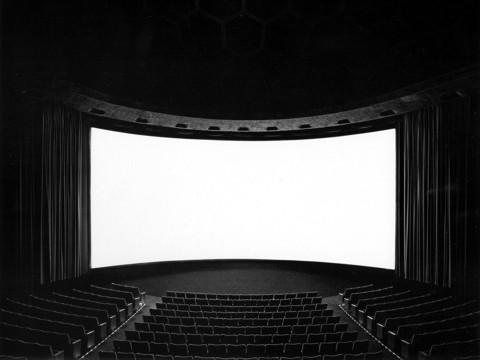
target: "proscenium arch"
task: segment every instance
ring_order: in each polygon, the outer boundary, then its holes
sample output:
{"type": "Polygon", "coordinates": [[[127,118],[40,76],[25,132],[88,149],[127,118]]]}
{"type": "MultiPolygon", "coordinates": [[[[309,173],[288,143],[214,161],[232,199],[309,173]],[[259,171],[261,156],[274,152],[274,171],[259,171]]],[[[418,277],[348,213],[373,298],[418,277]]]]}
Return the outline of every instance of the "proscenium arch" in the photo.
{"type": "Polygon", "coordinates": [[[315,114],[290,118],[256,119],[235,120],[186,116],[161,112],[161,108],[144,105],[131,106],[124,101],[111,98],[107,95],[69,83],[62,83],[47,91],[32,89],[23,91],[27,96],[54,100],[89,115],[94,126],[120,131],[173,137],[251,140],[271,140],[308,138],[337,136],[384,129],[394,127],[396,122],[405,114],[424,108],[429,105],[453,98],[463,96],[479,86],[480,64],[408,87],[389,94],[338,108],[318,109],[315,114]]]}

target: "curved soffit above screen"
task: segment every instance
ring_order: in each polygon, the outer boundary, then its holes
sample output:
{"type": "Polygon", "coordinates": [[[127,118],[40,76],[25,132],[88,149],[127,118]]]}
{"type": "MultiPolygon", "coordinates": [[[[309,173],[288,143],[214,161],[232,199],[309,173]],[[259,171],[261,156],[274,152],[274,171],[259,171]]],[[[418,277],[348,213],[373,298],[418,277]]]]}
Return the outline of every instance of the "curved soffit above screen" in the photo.
{"type": "Polygon", "coordinates": [[[238,120],[205,118],[167,114],[152,110],[148,107],[133,107],[117,103],[107,95],[83,88],[70,83],[57,85],[55,91],[46,93],[38,90],[24,91],[27,96],[46,98],[52,98],[80,111],[104,118],[126,123],[133,126],[151,129],[158,128],[175,130],[180,135],[187,130],[189,134],[197,132],[218,133],[241,133],[245,135],[257,133],[261,134],[280,132],[305,131],[319,129],[328,129],[337,134],[343,130],[346,125],[357,124],[362,130],[362,123],[366,123],[365,129],[372,128],[372,122],[380,123],[386,119],[416,110],[433,103],[468,94],[473,89],[478,89],[480,82],[480,65],[447,74],[443,76],[402,89],[390,94],[347,106],[342,109],[325,109],[317,115],[293,118],[263,119],[252,119],[238,120]]]}

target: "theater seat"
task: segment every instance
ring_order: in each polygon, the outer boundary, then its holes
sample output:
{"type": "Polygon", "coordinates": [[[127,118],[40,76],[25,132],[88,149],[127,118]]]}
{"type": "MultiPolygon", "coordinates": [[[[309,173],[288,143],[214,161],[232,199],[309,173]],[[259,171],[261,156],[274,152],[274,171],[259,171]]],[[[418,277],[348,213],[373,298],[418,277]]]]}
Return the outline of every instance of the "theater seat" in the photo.
{"type": "Polygon", "coordinates": [[[168,355],[155,355],[155,360],[174,360],[172,356],[168,355]]]}
{"type": "Polygon", "coordinates": [[[171,343],[170,342],[169,347],[170,354],[176,357],[177,356],[188,356],[188,348],[186,344],[179,344],[171,343]]]}
{"type": "Polygon", "coordinates": [[[176,344],[185,344],[186,342],[186,338],[185,334],[181,333],[171,333],[170,335],[171,343],[176,344]]]}
{"type": "Polygon", "coordinates": [[[126,330],[125,332],[125,336],[126,340],[133,341],[139,341],[140,339],[140,334],[138,331],[132,330],[126,330]]]}
{"type": "Polygon", "coordinates": [[[191,356],[175,356],[174,359],[177,360],[193,360],[193,357],[191,356]]]}
{"type": "Polygon", "coordinates": [[[167,343],[150,342],[150,349],[151,353],[161,355],[168,355],[169,353],[169,351],[167,343]]]}
{"type": "Polygon", "coordinates": [[[118,360],[136,360],[135,354],[134,353],[122,352],[117,352],[116,355],[118,360]]]}
{"type": "Polygon", "coordinates": [[[149,331],[150,329],[149,325],[147,323],[137,322],[134,325],[136,331],[149,331]]]}
{"type": "Polygon", "coordinates": [[[320,348],[319,350],[320,354],[325,355],[331,355],[336,354],[336,342],[325,342],[320,344],[320,348]]]}
{"type": "Polygon", "coordinates": [[[140,331],[142,332],[139,332],[140,341],[146,341],[150,342],[151,341],[155,341],[155,333],[152,331],[147,331],[149,332],[144,331],[140,331]]]}
{"type": "Polygon", "coordinates": [[[345,356],[345,360],[363,360],[365,356],[365,354],[361,353],[357,354],[346,354],[345,356]]]}
{"type": "MultiPolygon", "coordinates": [[[[323,356],[323,360],[344,360],[344,356],[341,354],[327,354],[323,356]]],[[[346,360],[346,357],[345,358],[346,360]]]]}
{"type": "Polygon", "coordinates": [[[265,356],[265,346],[263,345],[262,345],[251,344],[247,345],[246,353],[246,357],[258,357],[265,356]]]}
{"type": "Polygon", "coordinates": [[[298,343],[287,343],[289,344],[285,344],[284,353],[286,357],[290,357],[299,356],[302,354],[302,344],[298,343]]]}
{"type": "Polygon", "coordinates": [[[369,352],[365,353],[365,355],[364,359],[367,360],[379,360],[383,359],[384,355],[382,351],[379,351],[375,352],[369,352]]]}
{"type": "Polygon", "coordinates": [[[132,348],[132,352],[137,353],[149,353],[150,351],[149,346],[149,342],[139,341],[131,341],[130,343],[132,348]]]}
{"type": "Polygon", "coordinates": [[[265,356],[272,357],[279,357],[283,355],[284,353],[284,345],[282,344],[267,344],[265,347],[265,356]]]}
{"type": "Polygon", "coordinates": [[[131,353],[132,351],[132,349],[130,341],[124,340],[114,340],[113,343],[113,347],[114,345],[115,352],[131,353]]]}
{"type": "Polygon", "coordinates": [[[115,352],[111,351],[99,351],[98,356],[99,356],[99,360],[117,360],[117,357],[115,352]]]}
{"type": "Polygon", "coordinates": [[[358,334],[358,332],[354,331],[350,331],[348,332],[343,332],[341,337],[341,341],[353,341],[357,340],[358,334]]]}
{"type": "Polygon", "coordinates": [[[226,348],[226,346],[221,344],[209,344],[208,347],[208,356],[215,357],[226,357],[227,353],[226,348]]]}
{"type": "Polygon", "coordinates": [[[358,340],[354,342],[352,353],[356,354],[361,353],[367,353],[369,349],[370,343],[368,340],[358,340]]]}
{"type": "Polygon", "coordinates": [[[320,350],[319,348],[319,344],[317,343],[304,343],[302,347],[302,354],[304,357],[307,356],[314,356],[318,355],[320,350]]]}
{"type": "Polygon", "coordinates": [[[153,354],[135,353],[136,360],[155,360],[155,358],[153,354]]]}
{"type": "MultiPolygon", "coordinates": [[[[245,344],[245,345],[249,344],[253,344],[255,336],[253,335],[239,335],[238,334],[237,339],[238,344],[245,344]]],[[[288,342],[288,335],[286,335],[287,339],[288,342]]]]}
{"type": "Polygon", "coordinates": [[[332,333],[325,333],[325,342],[336,342],[341,340],[342,333],[334,332],[332,333]]]}
{"type": "Polygon", "coordinates": [[[208,354],[208,348],[206,344],[189,344],[188,347],[189,354],[196,357],[199,356],[207,356],[208,354]]]}
{"type": "Polygon", "coordinates": [[[236,358],[241,358],[246,356],[246,345],[230,344],[226,346],[227,356],[227,357],[236,358]]]}
{"type": "Polygon", "coordinates": [[[307,342],[307,335],[305,334],[292,334],[290,337],[290,342],[293,343],[303,343],[307,342]]]}
{"type": "Polygon", "coordinates": [[[352,342],[346,341],[348,342],[338,342],[337,345],[336,352],[338,353],[345,354],[352,353],[353,351],[353,342],[352,342]]]}

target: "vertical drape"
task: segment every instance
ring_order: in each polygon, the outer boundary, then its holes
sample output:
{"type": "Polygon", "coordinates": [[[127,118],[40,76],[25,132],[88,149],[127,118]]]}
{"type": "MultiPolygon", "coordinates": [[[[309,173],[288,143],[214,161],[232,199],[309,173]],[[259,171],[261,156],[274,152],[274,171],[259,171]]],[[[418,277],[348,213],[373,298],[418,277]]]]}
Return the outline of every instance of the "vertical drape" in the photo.
{"type": "Polygon", "coordinates": [[[468,171],[468,134],[471,114],[469,98],[462,98],[435,106],[431,106],[406,115],[397,127],[397,230],[396,253],[396,274],[403,278],[430,283],[442,286],[462,288],[467,283],[468,250],[469,244],[468,235],[468,189],[467,185],[468,171]]]}
{"type": "Polygon", "coordinates": [[[43,274],[42,282],[49,282],[78,276],[86,272],[89,266],[89,236],[90,232],[89,217],[89,127],[85,123],[80,112],[68,109],[62,106],[50,106],[43,112],[42,127],[42,176],[41,203],[43,207],[41,213],[41,244],[48,260],[48,271],[43,274]]]}
{"type": "Polygon", "coordinates": [[[23,287],[32,288],[38,285],[78,277],[88,271],[90,254],[89,186],[89,126],[80,112],[58,105],[48,105],[34,106],[23,114],[23,126],[19,126],[19,138],[20,154],[17,167],[18,177],[16,195],[17,230],[15,238],[11,245],[14,258],[10,260],[15,271],[14,277],[23,287]]]}

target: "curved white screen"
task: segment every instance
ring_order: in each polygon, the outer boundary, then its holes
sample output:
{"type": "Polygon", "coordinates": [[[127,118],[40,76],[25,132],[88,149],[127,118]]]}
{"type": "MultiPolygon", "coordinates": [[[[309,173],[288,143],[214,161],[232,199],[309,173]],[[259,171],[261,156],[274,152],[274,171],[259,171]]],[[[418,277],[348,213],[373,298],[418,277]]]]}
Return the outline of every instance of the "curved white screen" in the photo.
{"type": "Polygon", "coordinates": [[[236,141],[181,139],[135,135],[93,128],[91,135],[91,240],[92,268],[123,264],[176,260],[219,259],[266,259],[314,261],[351,264],[394,269],[395,211],[395,130],[389,130],[330,138],[276,141],[236,141]]]}

